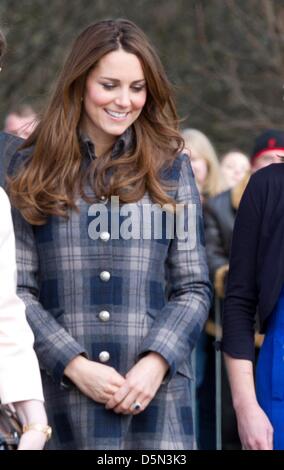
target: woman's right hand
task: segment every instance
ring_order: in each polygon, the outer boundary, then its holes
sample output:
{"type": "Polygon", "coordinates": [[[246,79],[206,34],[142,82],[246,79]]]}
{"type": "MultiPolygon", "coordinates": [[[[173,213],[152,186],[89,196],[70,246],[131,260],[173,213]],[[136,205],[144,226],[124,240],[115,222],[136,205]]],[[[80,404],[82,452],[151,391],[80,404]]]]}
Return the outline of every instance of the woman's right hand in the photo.
{"type": "Polygon", "coordinates": [[[237,416],[239,436],[244,450],[273,450],[273,428],[268,418],[258,403],[255,390],[252,361],[247,359],[239,359],[232,357],[224,352],[224,357],[230,383],[234,408],[237,416]]]}
{"type": "Polygon", "coordinates": [[[248,404],[240,409],[236,410],[239,434],[243,450],[273,450],[273,428],[267,416],[257,402],[248,404]]]}
{"type": "Polygon", "coordinates": [[[64,373],[77,387],[81,392],[93,400],[97,402],[105,404],[118,389],[124,384],[125,380],[114,368],[97,362],[91,361],[80,355],[72,360],[66,367],[64,373]]]}

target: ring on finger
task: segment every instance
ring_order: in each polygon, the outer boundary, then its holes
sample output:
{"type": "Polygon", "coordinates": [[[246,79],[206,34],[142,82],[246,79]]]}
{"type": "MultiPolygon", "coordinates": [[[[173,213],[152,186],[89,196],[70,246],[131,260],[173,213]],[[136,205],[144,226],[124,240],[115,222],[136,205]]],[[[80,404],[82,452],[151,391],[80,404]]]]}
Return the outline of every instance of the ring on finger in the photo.
{"type": "Polygon", "coordinates": [[[134,411],[140,411],[142,409],[142,405],[139,401],[135,401],[131,406],[131,410],[134,411]]]}

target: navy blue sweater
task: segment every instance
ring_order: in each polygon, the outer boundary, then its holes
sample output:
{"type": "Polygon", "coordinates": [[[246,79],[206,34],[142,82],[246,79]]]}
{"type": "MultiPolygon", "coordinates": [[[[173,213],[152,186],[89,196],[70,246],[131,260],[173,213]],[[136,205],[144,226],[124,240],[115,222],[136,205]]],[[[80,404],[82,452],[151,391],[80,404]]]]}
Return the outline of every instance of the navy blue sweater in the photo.
{"type": "Polygon", "coordinates": [[[252,176],[242,198],[236,219],[232,242],[227,290],[224,305],[222,350],[231,356],[237,358],[254,360],[254,328],[255,316],[258,311],[260,322],[260,332],[265,333],[268,319],[278,299],[284,280],[284,163],[271,165],[259,171],[252,176]]]}

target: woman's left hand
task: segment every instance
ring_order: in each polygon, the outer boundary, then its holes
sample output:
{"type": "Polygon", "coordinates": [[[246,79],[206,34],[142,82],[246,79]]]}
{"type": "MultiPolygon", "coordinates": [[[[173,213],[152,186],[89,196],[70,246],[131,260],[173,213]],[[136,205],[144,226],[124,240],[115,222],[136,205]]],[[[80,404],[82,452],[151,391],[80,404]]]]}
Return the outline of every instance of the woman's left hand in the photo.
{"type": "MultiPolygon", "coordinates": [[[[23,425],[35,423],[43,427],[47,426],[47,418],[43,401],[31,399],[29,400],[25,400],[20,402],[16,402],[13,404],[16,411],[20,420],[23,425]]],[[[18,447],[18,450],[40,450],[44,448],[46,441],[47,437],[45,433],[34,429],[31,429],[22,433],[18,447]]]]}
{"type": "Polygon", "coordinates": [[[160,386],[169,367],[168,363],[165,360],[160,354],[154,352],[150,352],[136,363],[127,374],[125,382],[106,404],[106,409],[113,409],[114,413],[131,414],[138,414],[146,408],[155,395],[160,386]]]}

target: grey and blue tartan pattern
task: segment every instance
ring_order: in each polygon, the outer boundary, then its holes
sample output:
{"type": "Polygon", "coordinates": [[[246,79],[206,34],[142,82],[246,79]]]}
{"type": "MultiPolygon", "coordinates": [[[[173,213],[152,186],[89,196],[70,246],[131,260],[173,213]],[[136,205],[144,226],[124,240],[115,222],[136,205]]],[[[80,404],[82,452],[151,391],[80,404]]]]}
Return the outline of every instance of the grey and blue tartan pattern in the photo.
{"type": "Polygon", "coordinates": [[[5,178],[10,161],[14,155],[18,148],[23,142],[23,139],[10,134],[4,132],[0,132],[0,186],[5,188],[5,178]]]}
{"type": "MultiPolygon", "coordinates": [[[[193,433],[190,386],[191,373],[190,356],[207,316],[211,298],[211,292],[206,261],[200,201],[188,157],[180,154],[173,167],[163,175],[171,183],[176,183],[175,197],[178,202],[197,204],[198,227],[196,248],[189,250],[177,250],[177,239],[147,240],[92,240],[88,235],[88,227],[91,219],[88,215],[89,206],[83,199],[78,199],[79,212],[72,211],[68,220],[51,216],[44,226],[32,226],[25,222],[17,210],[13,210],[17,248],[19,294],[26,304],[28,320],[35,334],[35,348],[40,362],[49,421],[54,431],[48,449],[192,449],[195,445],[193,433]],[[111,354],[108,364],[124,375],[143,353],[156,350],[168,361],[170,368],[167,378],[146,410],[135,417],[116,414],[84,396],[73,386],[67,385],[63,378],[63,371],[70,360],[80,353],[97,362],[100,351],[107,351],[111,354]],[[109,322],[102,322],[98,315],[101,310],[107,310],[111,313],[109,322]],[[104,269],[112,273],[109,282],[102,282],[99,275],[104,269]]],[[[146,193],[138,205],[151,202],[146,193]]]]}

